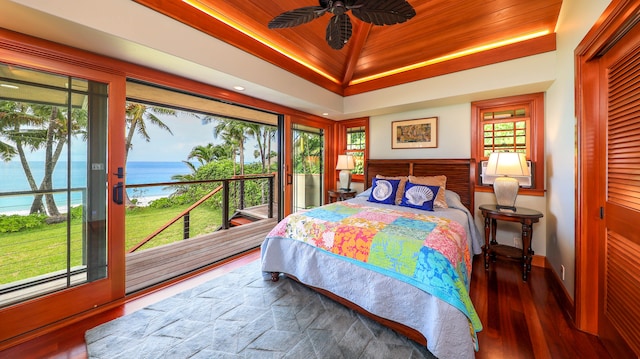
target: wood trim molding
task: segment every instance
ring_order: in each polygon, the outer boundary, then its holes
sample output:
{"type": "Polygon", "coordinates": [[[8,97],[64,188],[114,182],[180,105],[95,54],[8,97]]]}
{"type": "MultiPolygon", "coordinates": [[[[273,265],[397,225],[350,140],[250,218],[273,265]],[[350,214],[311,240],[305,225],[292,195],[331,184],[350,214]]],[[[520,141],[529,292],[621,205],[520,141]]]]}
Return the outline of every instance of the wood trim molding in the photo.
{"type": "MultiPolygon", "coordinates": [[[[472,102],[471,107],[471,157],[475,159],[479,166],[485,144],[481,140],[481,122],[480,115],[482,110],[492,108],[511,106],[526,103],[530,106],[531,129],[530,136],[531,140],[530,153],[530,160],[535,164],[534,179],[533,179],[535,187],[530,189],[521,189],[519,193],[525,195],[544,196],[545,192],[545,153],[544,149],[545,107],[545,93],[536,93],[472,102]]],[[[491,187],[476,185],[476,191],[481,192],[492,192],[493,188],[491,187]]]]}
{"type": "MultiPolygon", "coordinates": [[[[369,155],[370,144],[369,135],[369,117],[363,117],[342,121],[338,121],[335,123],[334,130],[336,135],[335,140],[333,145],[336,152],[336,158],[328,158],[326,165],[328,169],[334,172],[335,181],[338,181],[339,173],[335,169],[337,155],[345,153],[346,149],[347,133],[347,129],[351,127],[365,127],[365,139],[364,164],[365,168],[369,155]]],[[[365,182],[364,175],[353,175],[352,182],[365,182]]],[[[331,186],[326,188],[332,188],[331,186]]]]}

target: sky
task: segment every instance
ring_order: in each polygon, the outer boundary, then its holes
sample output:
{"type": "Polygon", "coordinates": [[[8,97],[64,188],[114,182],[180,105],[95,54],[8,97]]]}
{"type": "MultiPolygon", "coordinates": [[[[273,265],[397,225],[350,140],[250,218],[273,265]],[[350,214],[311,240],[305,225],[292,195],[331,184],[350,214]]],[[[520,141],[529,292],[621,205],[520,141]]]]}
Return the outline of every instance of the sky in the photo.
{"type": "MultiPolygon", "coordinates": [[[[128,161],[142,161],[151,162],[155,161],[168,162],[178,162],[186,160],[193,147],[210,143],[219,144],[224,142],[220,139],[216,139],[213,135],[215,123],[202,124],[201,120],[197,118],[183,115],[178,117],[161,115],[160,118],[171,130],[173,135],[166,131],[152,125],[147,125],[147,131],[150,138],[150,142],[146,142],[143,138],[136,134],[132,140],[133,146],[130,151],[128,161]]],[[[248,138],[245,144],[245,163],[249,163],[259,161],[254,156],[254,151],[257,147],[257,142],[252,138],[248,138]]]]}
{"type": "MultiPolygon", "coordinates": [[[[172,130],[172,134],[153,125],[146,126],[151,141],[147,142],[139,135],[135,134],[132,141],[133,146],[130,151],[128,161],[161,162],[180,162],[186,160],[193,147],[210,143],[219,144],[224,141],[213,137],[214,123],[202,124],[199,118],[184,116],[180,117],[168,116],[162,116],[161,120],[172,130]]],[[[86,161],[86,146],[72,140],[72,161],[86,161]]],[[[257,161],[253,154],[257,144],[253,138],[249,138],[245,144],[245,162],[248,163],[257,161]]],[[[44,150],[26,154],[29,161],[44,161],[44,150]]],[[[75,141],[81,140],[77,137],[75,141]]],[[[17,160],[17,156],[13,159],[17,160]]]]}
{"type": "Polygon", "coordinates": [[[186,160],[193,147],[210,143],[219,144],[220,140],[216,141],[213,135],[214,124],[211,123],[203,125],[199,119],[195,118],[190,118],[185,116],[181,118],[169,116],[163,116],[162,120],[172,131],[173,135],[166,131],[152,125],[147,125],[147,131],[150,138],[150,142],[146,142],[142,137],[136,134],[132,141],[133,145],[130,151],[128,161],[149,161],[178,162],[186,160]]]}

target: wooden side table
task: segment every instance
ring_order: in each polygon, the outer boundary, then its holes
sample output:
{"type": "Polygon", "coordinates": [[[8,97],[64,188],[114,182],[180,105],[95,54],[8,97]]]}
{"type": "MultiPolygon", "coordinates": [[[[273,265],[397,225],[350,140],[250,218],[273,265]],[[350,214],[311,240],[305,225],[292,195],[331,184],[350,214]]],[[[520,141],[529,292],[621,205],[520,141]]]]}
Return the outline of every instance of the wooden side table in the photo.
{"type": "Polygon", "coordinates": [[[346,190],[330,190],[328,191],[329,199],[329,203],[332,203],[338,201],[342,201],[347,199],[354,198],[356,194],[355,190],[344,191],[346,190]]]}
{"type": "Polygon", "coordinates": [[[527,276],[531,269],[531,262],[534,252],[531,247],[533,235],[532,223],[537,223],[544,215],[540,212],[532,209],[517,207],[515,211],[509,210],[498,209],[496,205],[481,205],[479,208],[485,219],[484,230],[485,228],[485,245],[483,249],[485,269],[489,269],[489,261],[490,257],[494,260],[496,255],[503,255],[509,257],[521,257],[523,264],[523,281],[527,281],[527,276]],[[521,236],[523,245],[522,250],[511,246],[498,244],[496,240],[497,220],[516,222],[520,222],[522,226],[522,231],[521,236]]]}

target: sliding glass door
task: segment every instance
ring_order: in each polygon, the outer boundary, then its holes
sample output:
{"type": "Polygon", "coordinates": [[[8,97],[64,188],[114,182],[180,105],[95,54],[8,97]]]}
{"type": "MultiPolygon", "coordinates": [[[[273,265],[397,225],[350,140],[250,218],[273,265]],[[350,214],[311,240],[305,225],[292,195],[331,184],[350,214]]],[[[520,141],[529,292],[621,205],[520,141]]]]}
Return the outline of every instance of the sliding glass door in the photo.
{"type": "Polygon", "coordinates": [[[295,212],[301,209],[313,208],[321,205],[323,201],[324,185],[324,133],[323,129],[299,124],[293,124],[292,129],[292,141],[293,147],[292,162],[293,175],[292,179],[293,183],[292,210],[295,212]]]}
{"type": "Polygon", "coordinates": [[[283,155],[284,193],[284,210],[282,214],[286,215],[304,209],[320,206],[325,202],[327,183],[330,179],[327,169],[327,159],[332,157],[331,149],[327,146],[327,139],[332,137],[333,123],[329,121],[315,120],[285,116],[284,121],[283,155]]]}
{"type": "MultiPolygon", "coordinates": [[[[2,315],[1,341],[110,301],[122,293],[110,276],[110,266],[120,262],[117,255],[111,257],[107,236],[111,193],[109,181],[110,166],[118,167],[118,153],[109,158],[110,83],[116,81],[116,76],[84,70],[79,75],[62,74],[51,70],[36,69],[0,62],[0,315],[2,315]]],[[[118,222],[116,215],[109,221],[118,222]]],[[[111,136],[115,142],[119,136],[111,136]]]]}

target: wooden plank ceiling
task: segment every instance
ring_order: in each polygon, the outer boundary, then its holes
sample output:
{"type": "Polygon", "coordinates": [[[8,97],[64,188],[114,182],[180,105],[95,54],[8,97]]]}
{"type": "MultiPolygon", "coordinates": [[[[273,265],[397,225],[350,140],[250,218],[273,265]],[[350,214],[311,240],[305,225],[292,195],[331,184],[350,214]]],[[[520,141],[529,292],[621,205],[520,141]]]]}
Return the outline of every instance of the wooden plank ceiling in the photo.
{"type": "Polygon", "coordinates": [[[351,15],[354,35],[342,50],[333,50],[325,41],[325,29],[332,14],[326,14],[320,18],[294,28],[269,30],[266,26],[271,19],[283,12],[306,6],[318,6],[318,0],[189,0],[177,1],[155,0],[133,0],[272,63],[331,91],[346,96],[484,65],[555,50],[555,27],[563,0],[408,0],[418,15],[404,23],[388,26],[373,26],[363,22],[351,15]],[[535,37],[495,47],[496,43],[537,33],[535,37]],[[463,52],[481,47],[488,47],[477,53],[463,52]],[[447,57],[462,52],[464,56],[453,58],[447,57]],[[393,70],[404,69],[398,74],[393,70]]]}

